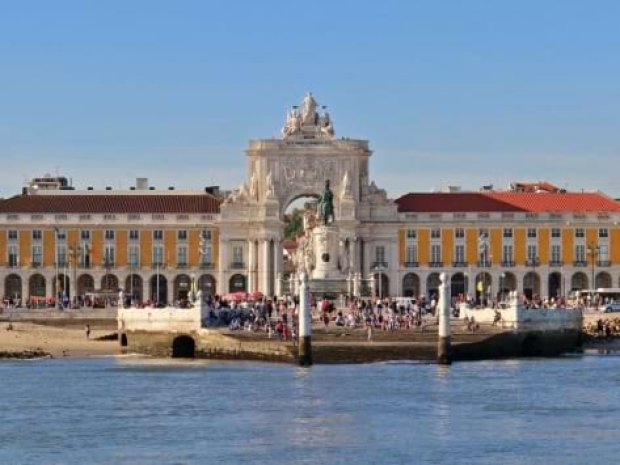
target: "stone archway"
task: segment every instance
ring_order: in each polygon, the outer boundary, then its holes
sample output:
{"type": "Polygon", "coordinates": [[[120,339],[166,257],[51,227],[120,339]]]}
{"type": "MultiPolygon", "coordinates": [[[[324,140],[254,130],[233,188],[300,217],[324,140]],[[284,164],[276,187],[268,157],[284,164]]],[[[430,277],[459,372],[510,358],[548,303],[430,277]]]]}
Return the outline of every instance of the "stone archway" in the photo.
{"type": "Polygon", "coordinates": [[[475,282],[476,300],[481,303],[486,304],[488,299],[493,295],[493,279],[490,273],[486,272],[482,272],[477,274],[475,278],[475,282]]]}
{"type": "Polygon", "coordinates": [[[524,294],[527,299],[531,299],[537,296],[540,297],[541,288],[540,287],[540,276],[535,272],[531,271],[526,273],[523,279],[523,290],[524,294]]]}
{"type": "Polygon", "coordinates": [[[415,273],[407,273],[403,278],[402,288],[403,290],[403,296],[408,297],[418,297],[420,294],[420,280],[419,276],[415,273]]]}
{"type": "Polygon", "coordinates": [[[173,300],[187,300],[191,289],[192,282],[190,277],[186,274],[180,274],[175,277],[173,285],[173,300]]]}
{"type": "Polygon", "coordinates": [[[577,272],[572,275],[571,280],[571,291],[583,290],[588,289],[589,284],[587,275],[583,272],[577,272]]]}
{"type": "Polygon", "coordinates": [[[119,280],[117,276],[113,274],[109,273],[102,277],[101,282],[101,291],[109,293],[117,293],[119,290],[119,280]]]}
{"type": "Polygon", "coordinates": [[[451,291],[451,297],[457,297],[461,296],[464,299],[467,293],[467,279],[463,272],[457,272],[452,275],[450,279],[451,291]]]}
{"type": "Polygon", "coordinates": [[[216,282],[215,278],[211,275],[207,274],[200,275],[198,282],[198,289],[202,291],[203,297],[212,296],[216,295],[216,282]]]}
{"type": "Polygon", "coordinates": [[[5,296],[10,299],[22,299],[22,279],[19,275],[15,274],[9,274],[5,279],[5,296]]]}
{"type": "Polygon", "coordinates": [[[83,296],[87,293],[93,293],[95,290],[95,282],[93,277],[89,274],[83,274],[78,277],[77,286],[77,291],[79,296],[83,296]]]}
{"type": "Polygon", "coordinates": [[[426,293],[430,301],[433,297],[438,300],[438,295],[439,287],[441,283],[439,273],[434,272],[430,274],[427,278],[426,283],[426,293]]]}
{"type": "Polygon", "coordinates": [[[505,294],[509,292],[517,290],[517,279],[514,273],[510,272],[503,272],[500,276],[501,281],[500,288],[500,292],[505,294]]]}
{"type": "Polygon", "coordinates": [[[563,290],[563,283],[562,285],[563,278],[560,272],[556,272],[549,273],[548,280],[548,296],[551,300],[551,298],[557,298],[562,296],[563,290]]]}
{"type": "Polygon", "coordinates": [[[243,292],[247,291],[247,281],[245,275],[240,274],[236,274],[230,277],[229,284],[229,292],[233,293],[234,292],[243,292]]]}
{"type": "Polygon", "coordinates": [[[60,299],[69,298],[71,295],[71,282],[68,275],[62,274],[58,274],[52,283],[53,295],[60,299]]]}
{"type": "Polygon", "coordinates": [[[173,339],[172,346],[172,352],[171,354],[172,358],[195,358],[195,342],[193,338],[187,335],[179,335],[173,339]]]}
{"type": "Polygon", "coordinates": [[[33,275],[29,279],[29,297],[46,298],[46,280],[44,276],[38,273],[33,275]]]}
{"type": "Polygon", "coordinates": [[[389,290],[389,280],[388,276],[384,273],[374,273],[374,280],[375,292],[378,297],[382,299],[390,295],[389,290]]]}
{"type": "Polygon", "coordinates": [[[154,305],[166,305],[168,302],[168,282],[165,276],[161,274],[156,274],[151,277],[149,282],[150,286],[150,291],[149,295],[151,300],[154,305]]]}
{"type": "MultiPolygon", "coordinates": [[[[230,224],[247,223],[248,212],[259,212],[263,227],[250,229],[246,235],[249,261],[243,267],[247,284],[238,279],[236,288],[262,292],[268,295],[281,290],[278,279],[281,274],[291,273],[302,267],[308,271],[315,271],[320,263],[317,258],[334,257],[333,263],[329,258],[325,263],[336,264],[336,270],[330,269],[321,279],[318,271],[311,279],[341,280],[345,284],[348,273],[364,273],[369,269],[370,257],[364,256],[365,231],[358,235],[359,208],[369,212],[370,217],[382,220],[397,218],[397,205],[374,182],[370,182],[369,165],[370,148],[367,140],[334,137],[334,127],[329,115],[323,111],[311,95],[307,95],[299,106],[291,107],[284,125],[281,138],[252,140],[246,152],[248,163],[248,178],[230,193],[220,206],[220,217],[230,224]],[[290,270],[284,269],[282,245],[283,235],[282,218],[290,204],[299,197],[315,197],[325,191],[326,181],[330,181],[333,203],[334,239],[337,243],[335,248],[332,240],[328,245],[330,252],[313,253],[316,242],[307,241],[308,248],[298,247],[303,252],[296,254],[290,270]],[[354,245],[348,249],[341,244],[347,244],[347,239],[354,245]]],[[[220,290],[227,287],[225,283],[218,283],[220,290]]],[[[363,275],[364,288],[369,281],[363,275]]]]}
{"type": "Polygon", "coordinates": [[[596,289],[601,288],[609,288],[613,287],[612,284],[613,281],[611,276],[608,272],[602,271],[597,274],[595,278],[595,286],[594,286],[596,289]]]}
{"type": "Polygon", "coordinates": [[[126,278],[125,283],[125,287],[124,292],[132,298],[133,302],[143,302],[144,291],[143,290],[143,280],[141,276],[136,274],[131,274],[126,278]]]}

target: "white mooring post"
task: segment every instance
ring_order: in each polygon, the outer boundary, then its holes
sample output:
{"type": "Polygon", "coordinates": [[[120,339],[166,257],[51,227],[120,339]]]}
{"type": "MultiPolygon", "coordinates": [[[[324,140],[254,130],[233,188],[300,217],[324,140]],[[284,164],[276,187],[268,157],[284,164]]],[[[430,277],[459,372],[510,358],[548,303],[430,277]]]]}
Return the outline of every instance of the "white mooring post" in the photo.
{"type": "Polygon", "coordinates": [[[441,283],[439,287],[439,303],[438,301],[439,315],[438,342],[438,350],[437,359],[438,363],[446,365],[451,363],[450,310],[450,286],[447,274],[445,273],[440,273],[440,279],[441,283]]]}
{"type": "Polygon", "coordinates": [[[311,336],[312,328],[311,313],[308,284],[308,277],[307,273],[303,272],[299,275],[300,280],[299,293],[299,330],[298,353],[298,361],[301,366],[308,366],[312,365],[312,357],[311,336]]]}

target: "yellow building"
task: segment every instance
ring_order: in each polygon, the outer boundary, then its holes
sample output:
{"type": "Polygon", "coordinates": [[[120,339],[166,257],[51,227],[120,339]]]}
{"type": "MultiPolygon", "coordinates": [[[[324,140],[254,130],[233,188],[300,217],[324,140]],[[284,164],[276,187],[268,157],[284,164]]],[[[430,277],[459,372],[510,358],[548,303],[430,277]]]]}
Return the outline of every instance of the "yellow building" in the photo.
{"type": "Polygon", "coordinates": [[[514,290],[521,292],[528,296],[555,297],[568,294],[570,290],[620,286],[620,227],[618,223],[620,204],[600,193],[572,193],[552,189],[532,191],[498,191],[431,193],[411,193],[398,199],[400,222],[400,269],[403,276],[402,293],[406,295],[435,292],[439,284],[439,270],[447,271],[451,278],[452,294],[479,294],[483,291],[492,296],[514,290]]]}

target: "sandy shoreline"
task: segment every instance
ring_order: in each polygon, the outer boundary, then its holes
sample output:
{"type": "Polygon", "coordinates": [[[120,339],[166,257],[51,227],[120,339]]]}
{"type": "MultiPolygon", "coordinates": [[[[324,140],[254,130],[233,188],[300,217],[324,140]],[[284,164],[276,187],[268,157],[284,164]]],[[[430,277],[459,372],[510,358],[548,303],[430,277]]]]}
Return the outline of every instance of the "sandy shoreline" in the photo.
{"type": "Polygon", "coordinates": [[[81,357],[99,355],[115,355],[120,353],[119,343],[115,340],[99,341],[93,339],[113,333],[108,329],[101,329],[95,328],[91,330],[90,339],[86,338],[84,327],[60,327],[41,325],[32,323],[12,322],[13,330],[7,331],[8,322],[0,324],[0,353],[9,353],[30,351],[39,349],[56,357],[81,357]]]}

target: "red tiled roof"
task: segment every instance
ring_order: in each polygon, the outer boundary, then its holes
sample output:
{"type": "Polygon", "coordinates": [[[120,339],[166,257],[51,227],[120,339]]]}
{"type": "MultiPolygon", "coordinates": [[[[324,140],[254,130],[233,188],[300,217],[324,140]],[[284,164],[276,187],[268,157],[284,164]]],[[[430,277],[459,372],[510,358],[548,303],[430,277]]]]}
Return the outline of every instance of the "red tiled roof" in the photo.
{"type": "Polygon", "coordinates": [[[206,193],[198,195],[181,194],[177,195],[141,195],[137,194],[115,195],[21,195],[4,200],[0,200],[0,213],[68,213],[90,213],[94,214],[117,213],[181,213],[190,214],[215,213],[219,212],[220,199],[206,193]]]}
{"type": "Polygon", "coordinates": [[[518,192],[490,192],[426,193],[409,193],[396,200],[399,212],[418,212],[422,213],[445,212],[529,212],[535,213],[544,212],[620,212],[620,205],[605,195],[598,193],[540,193],[518,192]]]}

